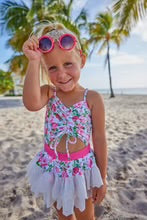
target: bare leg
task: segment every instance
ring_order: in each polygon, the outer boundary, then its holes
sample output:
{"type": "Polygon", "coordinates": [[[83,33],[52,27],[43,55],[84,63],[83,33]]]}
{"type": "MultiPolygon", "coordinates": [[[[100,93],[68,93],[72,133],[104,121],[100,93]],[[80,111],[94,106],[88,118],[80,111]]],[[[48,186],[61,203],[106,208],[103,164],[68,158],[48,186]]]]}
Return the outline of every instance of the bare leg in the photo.
{"type": "Polygon", "coordinates": [[[92,202],[92,198],[90,198],[86,200],[86,207],[84,211],[82,212],[77,208],[75,208],[75,212],[76,218],[78,220],[95,220],[94,208],[94,204],[92,202]]]}
{"type": "Polygon", "coordinates": [[[58,214],[59,220],[77,220],[74,214],[69,216],[67,216],[63,215],[62,210],[63,209],[58,210],[56,207],[56,203],[55,202],[54,207],[55,207],[58,214]]]}

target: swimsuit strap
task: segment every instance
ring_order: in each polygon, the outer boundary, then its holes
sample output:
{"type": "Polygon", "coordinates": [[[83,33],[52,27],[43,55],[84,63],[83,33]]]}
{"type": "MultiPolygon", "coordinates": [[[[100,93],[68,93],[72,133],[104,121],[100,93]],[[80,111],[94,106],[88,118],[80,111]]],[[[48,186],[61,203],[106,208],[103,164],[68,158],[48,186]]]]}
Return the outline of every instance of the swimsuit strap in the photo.
{"type": "Polygon", "coordinates": [[[86,88],[84,92],[84,101],[86,101],[87,94],[88,92],[88,88],[86,88]]]}

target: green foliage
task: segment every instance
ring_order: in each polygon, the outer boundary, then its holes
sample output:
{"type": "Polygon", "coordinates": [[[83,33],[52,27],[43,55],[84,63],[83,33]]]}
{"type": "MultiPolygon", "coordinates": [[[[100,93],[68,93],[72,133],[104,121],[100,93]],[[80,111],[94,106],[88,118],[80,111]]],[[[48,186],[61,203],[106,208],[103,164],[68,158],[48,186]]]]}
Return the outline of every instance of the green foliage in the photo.
{"type": "Polygon", "coordinates": [[[15,89],[14,88],[14,84],[13,79],[10,72],[5,72],[2,70],[0,70],[0,94],[2,94],[6,92],[7,91],[15,89]]]}
{"type": "Polygon", "coordinates": [[[144,18],[147,13],[147,0],[113,0],[113,2],[114,2],[112,7],[114,12],[119,19],[118,25],[120,28],[121,29],[125,29],[130,32],[131,32],[132,29],[137,23],[140,19],[144,18]]]}

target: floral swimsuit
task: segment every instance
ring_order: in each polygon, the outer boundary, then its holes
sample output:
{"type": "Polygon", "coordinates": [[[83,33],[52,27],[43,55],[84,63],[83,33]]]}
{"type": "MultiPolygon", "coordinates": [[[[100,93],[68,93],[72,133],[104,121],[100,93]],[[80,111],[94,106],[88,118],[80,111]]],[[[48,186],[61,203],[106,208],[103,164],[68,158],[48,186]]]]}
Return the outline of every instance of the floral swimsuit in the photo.
{"type": "Polygon", "coordinates": [[[54,95],[49,101],[47,108],[45,119],[45,127],[44,131],[45,135],[45,143],[49,144],[50,148],[55,150],[56,155],[58,158],[58,152],[57,154],[56,148],[61,139],[63,135],[67,134],[66,145],[66,149],[68,157],[70,158],[68,146],[68,143],[74,144],[77,142],[77,138],[80,138],[84,143],[86,147],[89,144],[91,131],[92,127],[91,120],[91,114],[90,109],[89,109],[87,104],[86,97],[88,90],[87,88],[84,93],[84,100],[80,101],[76,103],[70,107],[66,107],[61,101],[56,94],[56,90],[54,91],[54,95]],[[74,141],[71,141],[71,137],[74,137],[74,141]]]}
{"type": "Polygon", "coordinates": [[[92,129],[91,116],[91,112],[86,101],[86,97],[88,90],[87,88],[84,93],[84,99],[76,103],[70,107],[66,107],[57,96],[55,90],[53,97],[49,101],[46,107],[44,134],[44,148],[28,163],[27,174],[31,187],[32,192],[34,192],[37,198],[42,193],[47,208],[51,207],[56,201],[57,209],[63,209],[63,214],[66,216],[73,214],[75,206],[81,211],[84,211],[85,207],[85,200],[91,196],[92,196],[92,187],[100,187],[103,183],[100,171],[96,163],[94,153],[90,146],[90,137],[92,129]],[[85,145],[85,147],[79,151],[72,153],[69,152],[69,143],[73,144],[76,143],[78,138],[82,140],[85,145]],[[67,153],[61,153],[56,150],[57,146],[61,139],[66,133],[66,149],[67,153]]]}
{"type": "Polygon", "coordinates": [[[84,96],[83,100],[76,103],[70,107],[66,107],[61,101],[56,94],[56,90],[54,90],[54,96],[49,100],[46,111],[45,120],[44,133],[45,145],[49,145],[49,148],[54,150],[56,157],[57,158],[53,158],[46,150],[42,151],[38,154],[40,159],[37,161],[37,165],[41,167],[46,171],[56,173],[60,177],[67,177],[77,175],[77,174],[82,175],[83,171],[91,168],[95,162],[95,158],[94,157],[93,152],[90,152],[90,136],[92,128],[91,119],[91,112],[88,106],[86,99],[88,89],[85,89],[84,96]],[[88,156],[86,157],[82,156],[82,158],[78,158],[75,160],[71,160],[69,152],[68,143],[74,144],[77,142],[77,138],[80,138],[84,143],[87,148],[89,147],[89,151],[87,152],[88,156]],[[65,133],[67,135],[66,144],[66,149],[68,158],[69,159],[65,161],[58,158],[58,153],[56,149],[58,144],[65,133]],[[74,141],[71,141],[71,137],[74,137],[74,141]]]}

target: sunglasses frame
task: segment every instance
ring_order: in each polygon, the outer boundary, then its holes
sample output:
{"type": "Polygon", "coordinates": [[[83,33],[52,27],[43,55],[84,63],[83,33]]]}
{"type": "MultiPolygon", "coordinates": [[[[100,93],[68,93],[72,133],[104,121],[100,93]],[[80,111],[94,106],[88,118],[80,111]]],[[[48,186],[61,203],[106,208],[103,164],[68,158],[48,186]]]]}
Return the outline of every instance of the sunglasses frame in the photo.
{"type": "MultiPolygon", "coordinates": [[[[59,40],[56,41],[59,43],[59,47],[64,50],[70,51],[71,50],[74,48],[77,42],[77,41],[76,37],[71,34],[64,34],[60,36],[59,40]],[[70,36],[73,40],[73,46],[71,48],[67,49],[62,46],[61,42],[64,37],[67,37],[65,36],[70,36]]],[[[50,49],[46,51],[45,51],[40,48],[39,47],[40,52],[45,53],[51,52],[53,50],[55,42],[55,40],[51,37],[47,35],[43,35],[43,36],[39,38],[39,42],[43,39],[49,39],[50,40],[52,44],[50,49]]]]}

